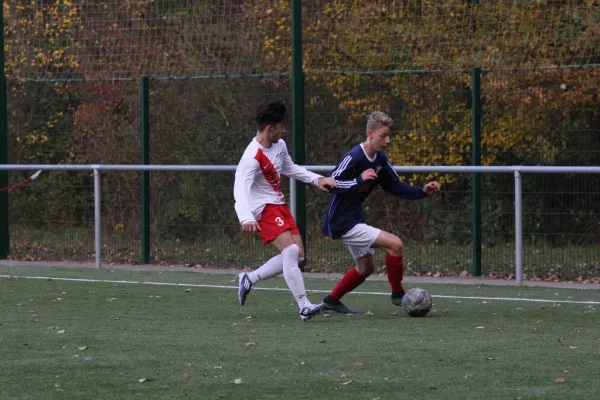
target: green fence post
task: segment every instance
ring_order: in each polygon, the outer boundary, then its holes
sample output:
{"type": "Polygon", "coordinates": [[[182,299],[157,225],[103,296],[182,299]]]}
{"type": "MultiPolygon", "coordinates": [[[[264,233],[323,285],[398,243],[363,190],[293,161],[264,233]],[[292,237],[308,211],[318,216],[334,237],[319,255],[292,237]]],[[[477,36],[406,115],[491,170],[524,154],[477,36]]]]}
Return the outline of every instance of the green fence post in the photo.
{"type": "MultiPolygon", "coordinates": [[[[0,29],[0,34],[0,131],[0,164],[8,164],[8,156],[7,123],[7,107],[6,84],[4,54],[4,29],[0,29]]],[[[10,247],[8,201],[8,192],[4,191],[0,193],[0,259],[7,259],[10,252],[10,247]]],[[[0,187],[6,187],[8,184],[8,170],[0,170],[0,187]]],[[[0,0],[0,26],[4,26],[3,5],[4,1],[0,0]]]]}
{"type": "MultiPolygon", "coordinates": [[[[150,255],[150,171],[142,171],[141,228],[141,257],[140,262],[144,264],[148,263],[150,255]]],[[[149,76],[141,76],[141,160],[143,165],[150,165],[149,154],[149,76]]]]}
{"type": "MultiPolygon", "coordinates": [[[[481,214],[481,173],[472,173],[472,247],[472,276],[481,276],[481,259],[482,237],[481,214]]],[[[472,69],[472,166],[481,166],[481,83],[480,81],[481,73],[479,66],[472,69]]]]}
{"type": "MultiPolygon", "coordinates": [[[[293,158],[295,162],[300,165],[305,165],[305,139],[304,110],[305,106],[304,99],[304,83],[303,60],[302,35],[302,11],[301,0],[292,0],[292,110],[292,126],[293,158]]],[[[304,184],[300,182],[296,182],[296,222],[300,231],[305,250],[305,259],[307,254],[306,225],[306,210],[305,191],[304,184]]],[[[304,270],[304,265],[301,265],[299,269],[304,270]]]]}

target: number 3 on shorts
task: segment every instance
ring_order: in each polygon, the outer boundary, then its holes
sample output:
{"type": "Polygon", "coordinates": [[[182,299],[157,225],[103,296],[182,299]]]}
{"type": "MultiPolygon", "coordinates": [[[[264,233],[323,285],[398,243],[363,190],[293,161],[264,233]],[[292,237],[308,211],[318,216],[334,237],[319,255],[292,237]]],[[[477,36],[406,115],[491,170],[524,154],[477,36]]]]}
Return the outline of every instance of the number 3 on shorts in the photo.
{"type": "Polygon", "coordinates": [[[280,227],[284,225],[284,222],[282,218],[280,217],[276,217],[275,219],[276,225],[280,227]]]}

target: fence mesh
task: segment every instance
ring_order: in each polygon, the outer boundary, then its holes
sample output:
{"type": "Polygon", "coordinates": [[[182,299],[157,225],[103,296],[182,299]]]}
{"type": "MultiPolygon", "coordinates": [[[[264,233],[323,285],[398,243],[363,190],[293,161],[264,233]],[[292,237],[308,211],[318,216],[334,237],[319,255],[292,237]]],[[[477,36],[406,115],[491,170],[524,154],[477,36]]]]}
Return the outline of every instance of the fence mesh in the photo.
{"type": "MultiPolygon", "coordinates": [[[[600,75],[600,17],[597,0],[464,2],[459,0],[414,2],[396,1],[302,1],[303,52],[305,73],[306,159],[308,164],[335,164],[347,149],[363,140],[366,114],[375,108],[388,112],[396,121],[394,142],[387,154],[396,165],[471,165],[472,67],[481,67],[482,157],[483,165],[598,165],[600,158],[600,120],[598,86],[600,75]]],[[[111,0],[36,2],[4,1],[9,163],[78,163],[140,164],[140,77],[150,76],[150,159],[152,164],[235,164],[254,133],[252,115],[257,103],[279,98],[291,106],[291,2],[282,0],[122,1],[111,0]]],[[[257,239],[240,235],[233,210],[231,173],[151,173],[151,262],[218,265],[257,265],[272,254],[272,249],[259,247],[257,239]]],[[[528,175],[524,177],[525,265],[531,275],[598,276],[599,211],[597,201],[600,183],[596,175],[528,175]]],[[[444,184],[440,198],[408,203],[378,192],[366,204],[370,221],[401,236],[406,243],[408,271],[455,274],[471,268],[471,174],[410,174],[402,177],[415,185],[437,178],[444,184]]],[[[91,260],[93,206],[91,173],[46,172],[36,183],[9,194],[12,258],[91,260]]],[[[136,262],[140,255],[140,172],[103,173],[103,210],[104,252],[107,262],[136,262]]],[[[513,269],[514,190],[511,176],[483,174],[483,272],[506,275],[513,269]]],[[[307,204],[309,269],[346,269],[350,261],[345,248],[324,238],[318,233],[328,197],[308,188],[307,204]]],[[[26,176],[25,172],[9,172],[9,182],[26,176]]],[[[291,151],[291,135],[285,138],[291,151]]]]}

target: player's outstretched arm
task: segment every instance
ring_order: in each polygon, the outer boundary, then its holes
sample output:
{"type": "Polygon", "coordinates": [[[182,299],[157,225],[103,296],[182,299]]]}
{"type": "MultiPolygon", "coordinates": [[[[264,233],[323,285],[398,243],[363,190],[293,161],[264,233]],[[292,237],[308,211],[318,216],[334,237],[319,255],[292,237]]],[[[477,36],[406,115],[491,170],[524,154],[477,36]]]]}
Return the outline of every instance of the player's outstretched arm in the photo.
{"type": "Polygon", "coordinates": [[[312,172],[307,169],[296,164],[291,158],[286,150],[283,156],[282,170],[282,174],[291,178],[301,181],[305,183],[311,183],[319,188],[318,182],[323,176],[312,172]]]}
{"type": "Polygon", "coordinates": [[[379,183],[384,190],[389,193],[398,197],[409,200],[415,200],[423,198],[427,195],[423,188],[410,185],[400,181],[399,177],[388,160],[380,175],[379,183]]]}

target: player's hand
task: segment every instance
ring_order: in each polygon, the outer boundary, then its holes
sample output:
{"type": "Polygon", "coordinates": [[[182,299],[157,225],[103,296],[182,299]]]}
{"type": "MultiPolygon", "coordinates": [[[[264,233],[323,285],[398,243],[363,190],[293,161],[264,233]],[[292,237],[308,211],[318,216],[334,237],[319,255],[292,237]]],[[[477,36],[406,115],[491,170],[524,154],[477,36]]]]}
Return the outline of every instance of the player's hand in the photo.
{"type": "Polygon", "coordinates": [[[242,225],[242,230],[245,232],[256,232],[260,230],[262,230],[261,229],[257,222],[253,221],[251,222],[247,222],[242,225]]]}
{"type": "Polygon", "coordinates": [[[373,169],[366,169],[361,175],[363,181],[375,180],[377,178],[377,174],[375,170],[373,169]]]}
{"type": "Polygon", "coordinates": [[[423,187],[423,191],[428,195],[430,195],[439,192],[441,187],[439,183],[435,181],[433,181],[428,183],[423,187]]]}
{"type": "Polygon", "coordinates": [[[321,190],[327,192],[328,192],[332,189],[336,188],[337,186],[335,179],[328,177],[323,177],[325,178],[320,178],[317,183],[317,187],[321,190]]]}

